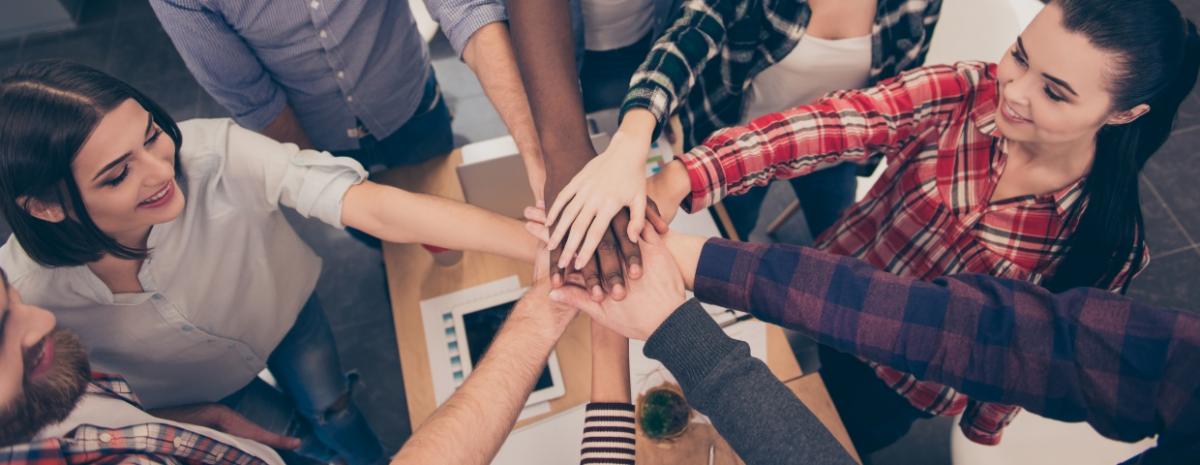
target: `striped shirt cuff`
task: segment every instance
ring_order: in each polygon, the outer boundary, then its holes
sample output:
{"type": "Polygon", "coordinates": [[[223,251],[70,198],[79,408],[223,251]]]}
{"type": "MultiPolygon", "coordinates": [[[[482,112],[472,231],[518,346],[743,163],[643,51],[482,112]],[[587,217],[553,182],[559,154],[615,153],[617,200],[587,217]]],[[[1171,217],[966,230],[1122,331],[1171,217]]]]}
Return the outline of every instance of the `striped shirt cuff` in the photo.
{"type": "Polygon", "coordinates": [[[586,407],[586,413],[581,454],[581,465],[611,464],[616,465],[631,465],[635,464],[636,449],[635,409],[633,405],[622,403],[589,403],[586,407]]]}

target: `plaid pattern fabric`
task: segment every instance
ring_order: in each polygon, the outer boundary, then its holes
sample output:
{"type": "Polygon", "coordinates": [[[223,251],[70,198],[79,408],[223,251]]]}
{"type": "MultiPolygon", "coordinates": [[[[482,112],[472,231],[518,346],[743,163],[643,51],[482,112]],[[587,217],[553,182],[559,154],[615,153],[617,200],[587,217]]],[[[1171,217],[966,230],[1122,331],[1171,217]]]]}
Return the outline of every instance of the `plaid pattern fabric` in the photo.
{"type": "MultiPolygon", "coordinates": [[[[804,35],[811,11],[806,0],[683,0],[678,15],[658,40],[633,77],[621,110],[622,114],[633,108],[644,108],[654,113],[660,129],[673,113],[679,115],[683,131],[683,145],[689,148],[699,143],[714,131],[740,122],[744,112],[746,94],[755,76],[790,53],[804,35]]],[[[940,11],[942,0],[879,0],[872,35],[872,64],[869,75],[871,84],[922,64],[940,11]]]]}
{"type": "Polygon", "coordinates": [[[956,387],[976,399],[1001,404],[1020,405],[1043,416],[1069,422],[1085,421],[1106,437],[1131,442],[1158,434],[1158,446],[1130,463],[1193,463],[1200,454],[1200,343],[1200,314],[1139,304],[1126,297],[1096,289],[1080,288],[1055,294],[1030,283],[973,273],[939,278],[929,282],[899,277],[858,260],[803,247],[753,244],[714,239],[704,245],[696,272],[695,295],[705,302],[749,311],[759,319],[803,332],[823,344],[956,387]]]}
{"type": "MultiPolygon", "coordinates": [[[[146,464],[221,465],[269,465],[265,461],[230,445],[204,435],[163,423],[148,423],[119,428],[106,428],[89,425],[81,425],[73,430],[65,437],[45,439],[30,443],[0,448],[0,463],[11,465],[134,465],[146,464]]],[[[87,394],[121,399],[140,409],[141,405],[127,383],[120,377],[93,372],[92,381],[87,388],[87,394]]]]}
{"type": "MultiPolygon", "coordinates": [[[[746,126],[722,130],[682,157],[693,185],[686,207],[691,212],[775,179],[792,178],[844,161],[862,162],[879,153],[887,158],[890,165],[866,197],[845,212],[839,222],[817,239],[816,247],[841,255],[859,258],[877,267],[899,275],[927,279],[952,274],[973,272],[1040,283],[1061,259],[1066,241],[1087,201],[1082,198],[1082,179],[1053,193],[995,201],[990,199],[1006,163],[1005,142],[995,125],[998,90],[994,65],[967,61],[953,66],[932,66],[911,71],[867,89],[837,92],[812,104],[758,118],[746,126]]],[[[992,404],[975,405],[953,389],[874,363],[877,375],[918,409],[942,416],[965,412],[961,426],[968,438],[983,444],[998,444],[1002,430],[1019,410],[1015,407],[992,404]]],[[[1128,264],[1113,288],[1133,276],[1128,264]]]]}
{"type": "Polygon", "coordinates": [[[620,403],[588,403],[586,408],[580,465],[634,465],[636,460],[636,442],[635,409],[632,404],[620,403]]]}

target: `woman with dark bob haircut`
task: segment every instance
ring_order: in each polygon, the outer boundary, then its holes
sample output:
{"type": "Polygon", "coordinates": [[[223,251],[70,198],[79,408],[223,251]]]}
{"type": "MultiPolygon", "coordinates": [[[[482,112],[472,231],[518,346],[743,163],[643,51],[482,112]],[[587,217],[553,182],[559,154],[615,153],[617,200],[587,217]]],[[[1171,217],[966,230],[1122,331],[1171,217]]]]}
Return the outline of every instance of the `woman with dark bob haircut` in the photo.
{"type": "Polygon", "coordinates": [[[0,207],[15,233],[0,250],[0,264],[26,301],[53,311],[61,325],[79,334],[96,369],[125,376],[149,409],[218,401],[237,407],[259,372],[268,367],[307,422],[290,424],[280,433],[299,437],[299,453],[327,462],[337,457],[353,465],[378,463],[388,458],[350,397],[351,384],[340,368],[329,325],[313,293],[321,261],[295,233],[279,209],[285,206],[337,228],[349,226],[391,242],[420,242],[457,250],[477,250],[532,261],[539,247],[518,222],[464,204],[372,183],[357,162],[275,141],[235,125],[228,119],[190,120],[177,125],[161,107],[124,82],[87,66],[59,61],[22,64],[0,80],[0,207]]]}

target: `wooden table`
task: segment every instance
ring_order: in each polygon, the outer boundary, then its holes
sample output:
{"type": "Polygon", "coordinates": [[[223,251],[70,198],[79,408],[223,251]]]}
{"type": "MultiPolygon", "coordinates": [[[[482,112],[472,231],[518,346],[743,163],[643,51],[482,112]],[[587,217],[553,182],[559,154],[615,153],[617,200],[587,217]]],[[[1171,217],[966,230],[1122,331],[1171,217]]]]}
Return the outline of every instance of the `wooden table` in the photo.
{"type": "MultiPolygon", "coordinates": [[[[529,284],[531,277],[531,267],[525,263],[477,252],[465,252],[459,265],[445,267],[435,264],[431,254],[418,245],[385,243],[383,249],[388,284],[411,424],[414,430],[434,411],[436,407],[420,313],[420,301],[426,299],[517,274],[523,284],[529,284]]],[[[780,328],[769,326],[767,365],[813,412],[854,457],[858,458],[818,374],[803,375],[780,328]]],[[[464,197],[454,168],[461,162],[461,156],[457,150],[446,157],[434,159],[423,164],[386,171],[373,177],[376,182],[397,186],[410,191],[425,193],[462,201],[464,197]]],[[[559,344],[560,352],[566,345],[590,347],[587,327],[589,320],[581,313],[559,344]]],[[[567,380],[568,385],[590,385],[590,367],[573,371],[585,373],[588,378],[567,380]]],[[[586,397],[586,392],[568,392],[567,397],[555,401],[563,402],[568,398],[586,397]]],[[[518,423],[518,427],[541,418],[534,417],[518,423]]]]}

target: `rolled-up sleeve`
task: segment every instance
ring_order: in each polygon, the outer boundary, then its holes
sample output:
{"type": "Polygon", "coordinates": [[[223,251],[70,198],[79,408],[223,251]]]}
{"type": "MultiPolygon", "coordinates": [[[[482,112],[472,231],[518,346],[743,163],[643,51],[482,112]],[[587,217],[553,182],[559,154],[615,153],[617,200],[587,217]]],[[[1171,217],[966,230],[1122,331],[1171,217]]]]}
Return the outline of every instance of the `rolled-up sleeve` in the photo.
{"type": "Polygon", "coordinates": [[[260,130],[268,125],[282,110],[287,101],[286,95],[241,37],[229,25],[222,15],[206,7],[198,0],[149,0],[154,12],[194,77],[216,101],[226,108],[238,124],[254,130],[260,130]]]}
{"type": "Polygon", "coordinates": [[[432,17],[439,23],[457,54],[461,57],[469,40],[474,33],[484,26],[493,22],[506,21],[507,17],[505,7],[497,0],[426,0],[426,5],[432,17]]]}
{"type": "Polygon", "coordinates": [[[305,217],[311,217],[338,228],[345,227],[341,222],[343,198],[351,187],[366,180],[368,175],[359,162],[349,157],[337,157],[327,152],[300,149],[292,143],[282,143],[243,128],[230,124],[226,150],[227,155],[223,179],[242,195],[260,199],[262,206],[273,209],[281,205],[292,208],[305,217]]]}

